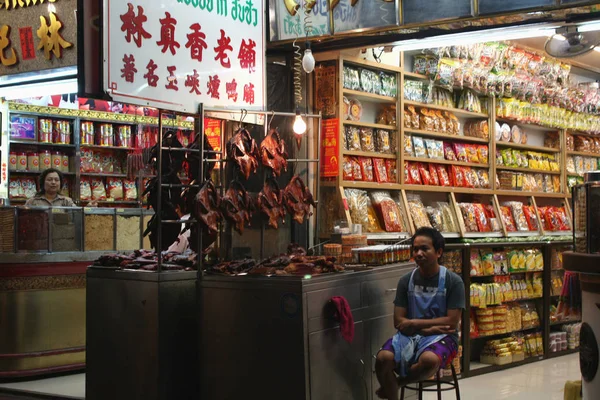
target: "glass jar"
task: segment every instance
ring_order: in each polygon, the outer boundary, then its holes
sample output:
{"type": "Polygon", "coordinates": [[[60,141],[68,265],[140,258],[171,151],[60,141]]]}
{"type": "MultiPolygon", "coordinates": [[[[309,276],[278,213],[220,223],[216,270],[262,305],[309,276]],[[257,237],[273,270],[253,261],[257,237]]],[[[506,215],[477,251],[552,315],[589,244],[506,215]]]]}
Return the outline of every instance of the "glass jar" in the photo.
{"type": "Polygon", "coordinates": [[[39,165],[42,171],[52,167],[51,155],[50,151],[46,150],[40,152],[39,157],[39,165]]]}
{"type": "Polygon", "coordinates": [[[30,171],[39,171],[39,154],[36,152],[30,152],[27,157],[27,165],[28,163],[27,169],[30,171]]]}
{"type": "Polygon", "coordinates": [[[17,163],[16,170],[19,171],[26,171],[27,169],[27,153],[25,152],[19,152],[17,155],[17,163]]]}
{"type": "Polygon", "coordinates": [[[51,156],[51,160],[52,168],[54,168],[58,170],[61,170],[62,166],[62,154],[58,151],[54,151],[51,156]]]}
{"type": "Polygon", "coordinates": [[[9,167],[8,165],[9,171],[13,171],[17,170],[17,162],[18,164],[17,157],[17,153],[15,152],[10,152],[9,157],[9,167]]]}

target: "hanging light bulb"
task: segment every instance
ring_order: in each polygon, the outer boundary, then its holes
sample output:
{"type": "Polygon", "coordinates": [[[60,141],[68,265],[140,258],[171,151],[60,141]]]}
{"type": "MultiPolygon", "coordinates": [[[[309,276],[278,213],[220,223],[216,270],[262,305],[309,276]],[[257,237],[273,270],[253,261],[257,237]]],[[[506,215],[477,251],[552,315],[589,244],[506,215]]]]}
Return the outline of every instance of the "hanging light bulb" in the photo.
{"type": "Polygon", "coordinates": [[[296,115],[295,120],[293,126],[293,132],[298,135],[301,135],[305,133],[307,129],[307,127],[306,123],[302,117],[300,113],[300,111],[298,107],[296,110],[296,115]]]}
{"type": "Polygon", "coordinates": [[[307,74],[309,74],[313,72],[315,67],[315,60],[310,47],[310,42],[306,42],[306,47],[302,61],[302,66],[304,70],[307,74]]]}

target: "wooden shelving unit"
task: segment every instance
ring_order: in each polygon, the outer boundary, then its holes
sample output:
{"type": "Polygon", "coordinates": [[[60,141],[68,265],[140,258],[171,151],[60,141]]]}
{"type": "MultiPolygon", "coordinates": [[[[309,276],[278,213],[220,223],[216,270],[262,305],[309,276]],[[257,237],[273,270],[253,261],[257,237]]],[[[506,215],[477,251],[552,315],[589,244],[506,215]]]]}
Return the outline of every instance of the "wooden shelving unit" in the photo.
{"type": "MultiPolygon", "coordinates": [[[[394,133],[393,139],[397,149],[395,154],[345,150],[340,145],[339,156],[339,171],[337,179],[321,184],[325,188],[338,188],[338,198],[344,199],[344,189],[386,190],[403,199],[399,204],[404,207],[403,213],[412,231],[415,229],[407,200],[407,194],[420,194],[425,201],[438,201],[442,199],[452,205],[454,216],[461,227],[460,233],[448,233],[448,239],[458,237],[462,238],[511,237],[527,234],[540,236],[544,233],[541,229],[537,232],[513,233],[507,232],[500,218],[501,231],[485,233],[465,231],[457,199],[460,195],[460,201],[493,204],[497,216],[501,202],[506,196],[532,205],[538,213],[535,197],[547,201],[567,201],[565,168],[566,162],[565,153],[558,148],[543,146],[545,132],[560,132],[560,148],[564,148],[565,133],[558,129],[502,118],[496,118],[496,103],[494,98],[482,98],[482,108],[485,112],[479,113],[448,107],[405,100],[403,88],[405,79],[431,81],[427,76],[413,73],[405,70],[402,64],[404,58],[401,54],[399,67],[371,62],[337,53],[324,53],[316,56],[318,62],[335,62],[337,75],[336,108],[336,118],[343,115],[344,98],[361,100],[364,109],[366,103],[371,111],[396,105],[396,126],[359,121],[340,120],[340,144],[345,142],[344,130],[346,126],[386,130],[394,133]],[[488,172],[490,187],[486,189],[476,188],[405,184],[405,162],[437,164],[477,169],[484,169],[488,172]],[[470,144],[484,144],[488,146],[488,164],[433,159],[404,154],[404,142],[406,136],[438,139],[446,142],[470,144]],[[357,157],[382,158],[396,161],[397,180],[393,183],[384,183],[343,180],[343,157],[357,157]],[[396,74],[398,98],[343,88],[343,66],[349,66],[396,74]],[[403,121],[404,109],[408,106],[413,106],[418,109],[424,108],[450,112],[460,119],[461,127],[459,134],[453,135],[446,133],[405,127],[403,121]],[[544,174],[561,177],[561,193],[528,192],[513,190],[500,190],[496,185],[496,171],[506,171],[525,174],[544,174]],[[496,152],[507,148],[553,154],[559,153],[560,171],[552,171],[496,165],[496,152]],[[528,132],[529,144],[496,141],[494,133],[496,120],[519,126],[528,132]],[[464,136],[463,129],[466,122],[487,120],[489,133],[488,138],[464,136]],[[532,136],[542,135],[536,140],[531,140],[532,136]]],[[[364,121],[376,121],[375,116],[362,113],[364,121]]],[[[349,223],[352,223],[349,212],[345,212],[349,223]]]]}

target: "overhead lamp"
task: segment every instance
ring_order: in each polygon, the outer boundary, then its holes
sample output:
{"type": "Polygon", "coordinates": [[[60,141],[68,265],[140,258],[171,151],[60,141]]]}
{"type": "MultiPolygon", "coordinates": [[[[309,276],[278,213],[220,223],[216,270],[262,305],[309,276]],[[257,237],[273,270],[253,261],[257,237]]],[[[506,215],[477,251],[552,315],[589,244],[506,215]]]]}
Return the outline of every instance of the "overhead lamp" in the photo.
{"type": "Polygon", "coordinates": [[[313,72],[315,67],[315,60],[310,46],[310,42],[306,42],[306,47],[302,61],[302,66],[304,70],[307,74],[309,74],[313,72]]]}
{"type": "Polygon", "coordinates": [[[593,22],[583,23],[578,25],[578,32],[585,32],[596,31],[600,30],[600,21],[591,21],[593,22]]]}
{"type": "Polygon", "coordinates": [[[307,129],[307,125],[302,116],[300,113],[300,109],[298,107],[296,110],[296,115],[293,126],[293,132],[298,135],[301,135],[305,133],[307,129]]]}
{"type": "Polygon", "coordinates": [[[4,97],[6,100],[10,100],[57,95],[77,93],[78,89],[77,78],[49,82],[26,84],[7,87],[0,87],[0,98],[4,97]]]}
{"type": "Polygon", "coordinates": [[[490,29],[485,31],[477,31],[435,36],[421,39],[413,39],[397,42],[393,46],[393,51],[410,51],[419,50],[427,48],[435,48],[460,45],[466,45],[487,42],[524,39],[529,38],[550,36],[555,34],[555,30],[558,26],[557,25],[543,24],[534,26],[524,27],[490,29]]]}

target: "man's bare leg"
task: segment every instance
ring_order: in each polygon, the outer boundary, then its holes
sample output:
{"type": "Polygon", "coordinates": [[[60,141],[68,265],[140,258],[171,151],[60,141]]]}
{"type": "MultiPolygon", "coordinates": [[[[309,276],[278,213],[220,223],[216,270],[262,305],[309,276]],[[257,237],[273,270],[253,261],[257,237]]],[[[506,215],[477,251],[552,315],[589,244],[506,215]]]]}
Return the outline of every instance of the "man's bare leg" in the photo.
{"type": "Polygon", "coordinates": [[[440,359],[435,353],[428,351],[424,351],[421,355],[416,363],[410,367],[407,377],[403,378],[398,377],[397,382],[399,386],[403,386],[425,380],[431,377],[436,373],[437,373],[440,367],[440,359]]]}
{"type": "Polygon", "coordinates": [[[394,372],[396,365],[394,358],[394,353],[386,350],[380,350],[376,358],[376,373],[380,386],[376,393],[379,398],[391,400],[398,400],[398,385],[396,376],[394,372]]]}

